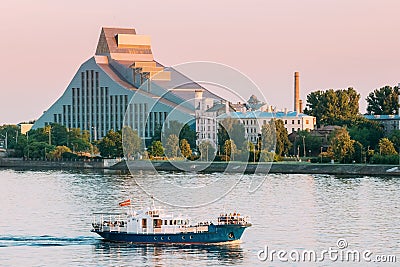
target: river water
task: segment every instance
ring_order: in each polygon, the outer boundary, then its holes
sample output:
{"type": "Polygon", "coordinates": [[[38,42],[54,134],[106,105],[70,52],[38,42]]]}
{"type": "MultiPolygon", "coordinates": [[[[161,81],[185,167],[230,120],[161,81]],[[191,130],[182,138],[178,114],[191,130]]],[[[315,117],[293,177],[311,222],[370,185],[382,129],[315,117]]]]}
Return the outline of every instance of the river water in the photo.
{"type": "MultiPolygon", "coordinates": [[[[156,187],[158,178],[150,173],[140,172],[134,175],[88,172],[0,170],[0,266],[224,266],[382,266],[374,256],[382,256],[378,260],[389,261],[389,256],[396,256],[397,263],[384,263],[390,266],[399,265],[400,258],[400,179],[383,177],[341,177],[326,175],[269,175],[256,192],[249,193],[248,186],[252,177],[245,175],[231,192],[210,204],[194,208],[169,207],[164,203],[155,203],[171,210],[189,214],[195,220],[209,220],[223,211],[236,211],[250,216],[253,226],[246,230],[240,243],[227,245],[173,245],[169,246],[120,244],[105,242],[90,232],[93,212],[118,210],[118,203],[131,196],[135,208],[151,205],[151,198],[136,184],[136,178],[145,178],[156,187]],[[322,260],[320,252],[330,249],[342,252],[346,250],[370,251],[368,263],[363,259],[353,261],[326,255],[322,260]],[[318,260],[295,260],[305,250],[315,250],[318,260]],[[288,252],[279,259],[276,254],[270,254],[272,250],[288,252]]],[[[223,179],[236,179],[235,174],[200,174],[164,173],[166,179],[197,184],[206,183],[216,177],[223,179]]],[[[166,190],[164,198],[179,198],[179,194],[166,190]]]]}

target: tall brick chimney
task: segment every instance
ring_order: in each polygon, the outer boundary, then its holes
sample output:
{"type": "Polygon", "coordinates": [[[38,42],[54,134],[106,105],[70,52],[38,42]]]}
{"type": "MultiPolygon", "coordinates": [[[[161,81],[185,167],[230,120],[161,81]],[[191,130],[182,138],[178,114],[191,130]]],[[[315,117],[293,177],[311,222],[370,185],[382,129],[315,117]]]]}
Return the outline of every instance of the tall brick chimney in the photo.
{"type": "Polygon", "coordinates": [[[301,112],[300,107],[299,90],[299,72],[295,72],[294,75],[294,111],[297,112],[301,112]]]}

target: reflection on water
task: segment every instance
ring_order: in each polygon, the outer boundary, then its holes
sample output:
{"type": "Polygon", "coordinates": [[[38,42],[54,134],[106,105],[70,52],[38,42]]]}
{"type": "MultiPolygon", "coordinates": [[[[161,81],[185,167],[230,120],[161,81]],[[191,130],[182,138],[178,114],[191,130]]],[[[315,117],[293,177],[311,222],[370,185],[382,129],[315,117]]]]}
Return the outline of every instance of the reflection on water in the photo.
{"type": "Polygon", "coordinates": [[[156,266],[171,266],[167,263],[175,261],[200,262],[214,262],[214,264],[225,265],[231,265],[235,266],[241,264],[244,256],[243,250],[239,243],[219,245],[155,245],[133,244],[115,243],[100,241],[95,244],[93,249],[95,254],[101,259],[107,260],[114,257],[119,258],[129,257],[132,265],[139,264],[150,264],[156,266]]]}
{"type": "MultiPolygon", "coordinates": [[[[173,212],[187,213],[194,221],[206,221],[215,220],[219,213],[234,212],[249,215],[253,226],[246,230],[240,244],[195,246],[191,245],[169,246],[122,244],[105,242],[90,231],[93,212],[118,210],[118,202],[131,196],[135,208],[149,206],[152,201],[135,182],[137,178],[148,181],[153,187],[160,187],[155,176],[147,172],[137,172],[133,178],[132,175],[95,172],[29,171],[0,170],[0,266],[210,266],[229,265],[234,266],[287,265],[280,262],[260,262],[257,258],[257,252],[267,246],[273,250],[312,249],[327,249],[335,245],[338,238],[346,238],[351,249],[368,249],[375,253],[400,255],[398,243],[400,239],[400,180],[396,178],[318,175],[268,175],[263,185],[255,193],[249,193],[249,186],[254,176],[244,175],[238,185],[227,195],[207,206],[183,209],[156,203],[173,212]]],[[[186,185],[208,183],[214,178],[215,174],[200,175],[176,173],[166,173],[164,178],[186,185]]],[[[183,197],[164,188],[157,188],[166,198],[171,197],[178,201],[183,197]]],[[[231,179],[233,174],[219,174],[218,179],[231,179]]],[[[323,262],[325,266],[333,265],[333,262],[323,262]]]]}

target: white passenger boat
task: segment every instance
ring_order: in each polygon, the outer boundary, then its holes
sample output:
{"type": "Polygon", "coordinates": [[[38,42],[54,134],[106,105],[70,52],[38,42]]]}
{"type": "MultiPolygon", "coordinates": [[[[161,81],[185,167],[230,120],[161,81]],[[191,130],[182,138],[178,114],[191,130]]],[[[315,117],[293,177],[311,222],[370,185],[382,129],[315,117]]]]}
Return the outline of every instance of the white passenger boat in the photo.
{"type": "Polygon", "coordinates": [[[188,216],[166,213],[164,209],[154,207],[142,210],[133,210],[128,201],[123,202],[130,205],[122,205],[128,207],[126,212],[118,213],[95,213],[92,224],[93,228],[91,231],[98,234],[106,240],[117,242],[146,243],[188,243],[192,244],[201,243],[216,243],[236,241],[240,239],[245,229],[251,226],[247,218],[237,213],[221,213],[215,223],[210,221],[204,222],[193,223],[188,216]]]}

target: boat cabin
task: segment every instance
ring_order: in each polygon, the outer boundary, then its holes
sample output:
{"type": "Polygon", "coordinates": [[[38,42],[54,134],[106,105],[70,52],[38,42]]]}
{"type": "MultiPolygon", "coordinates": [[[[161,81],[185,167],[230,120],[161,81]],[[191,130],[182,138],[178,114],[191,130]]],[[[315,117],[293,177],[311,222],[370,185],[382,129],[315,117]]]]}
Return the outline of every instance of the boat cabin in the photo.
{"type": "Polygon", "coordinates": [[[161,209],[153,208],[144,210],[134,211],[127,213],[98,213],[94,214],[93,225],[94,228],[102,231],[111,231],[133,233],[143,233],[147,234],[154,233],[173,233],[186,232],[190,226],[190,221],[187,216],[179,215],[175,215],[171,213],[166,213],[161,209]]]}

